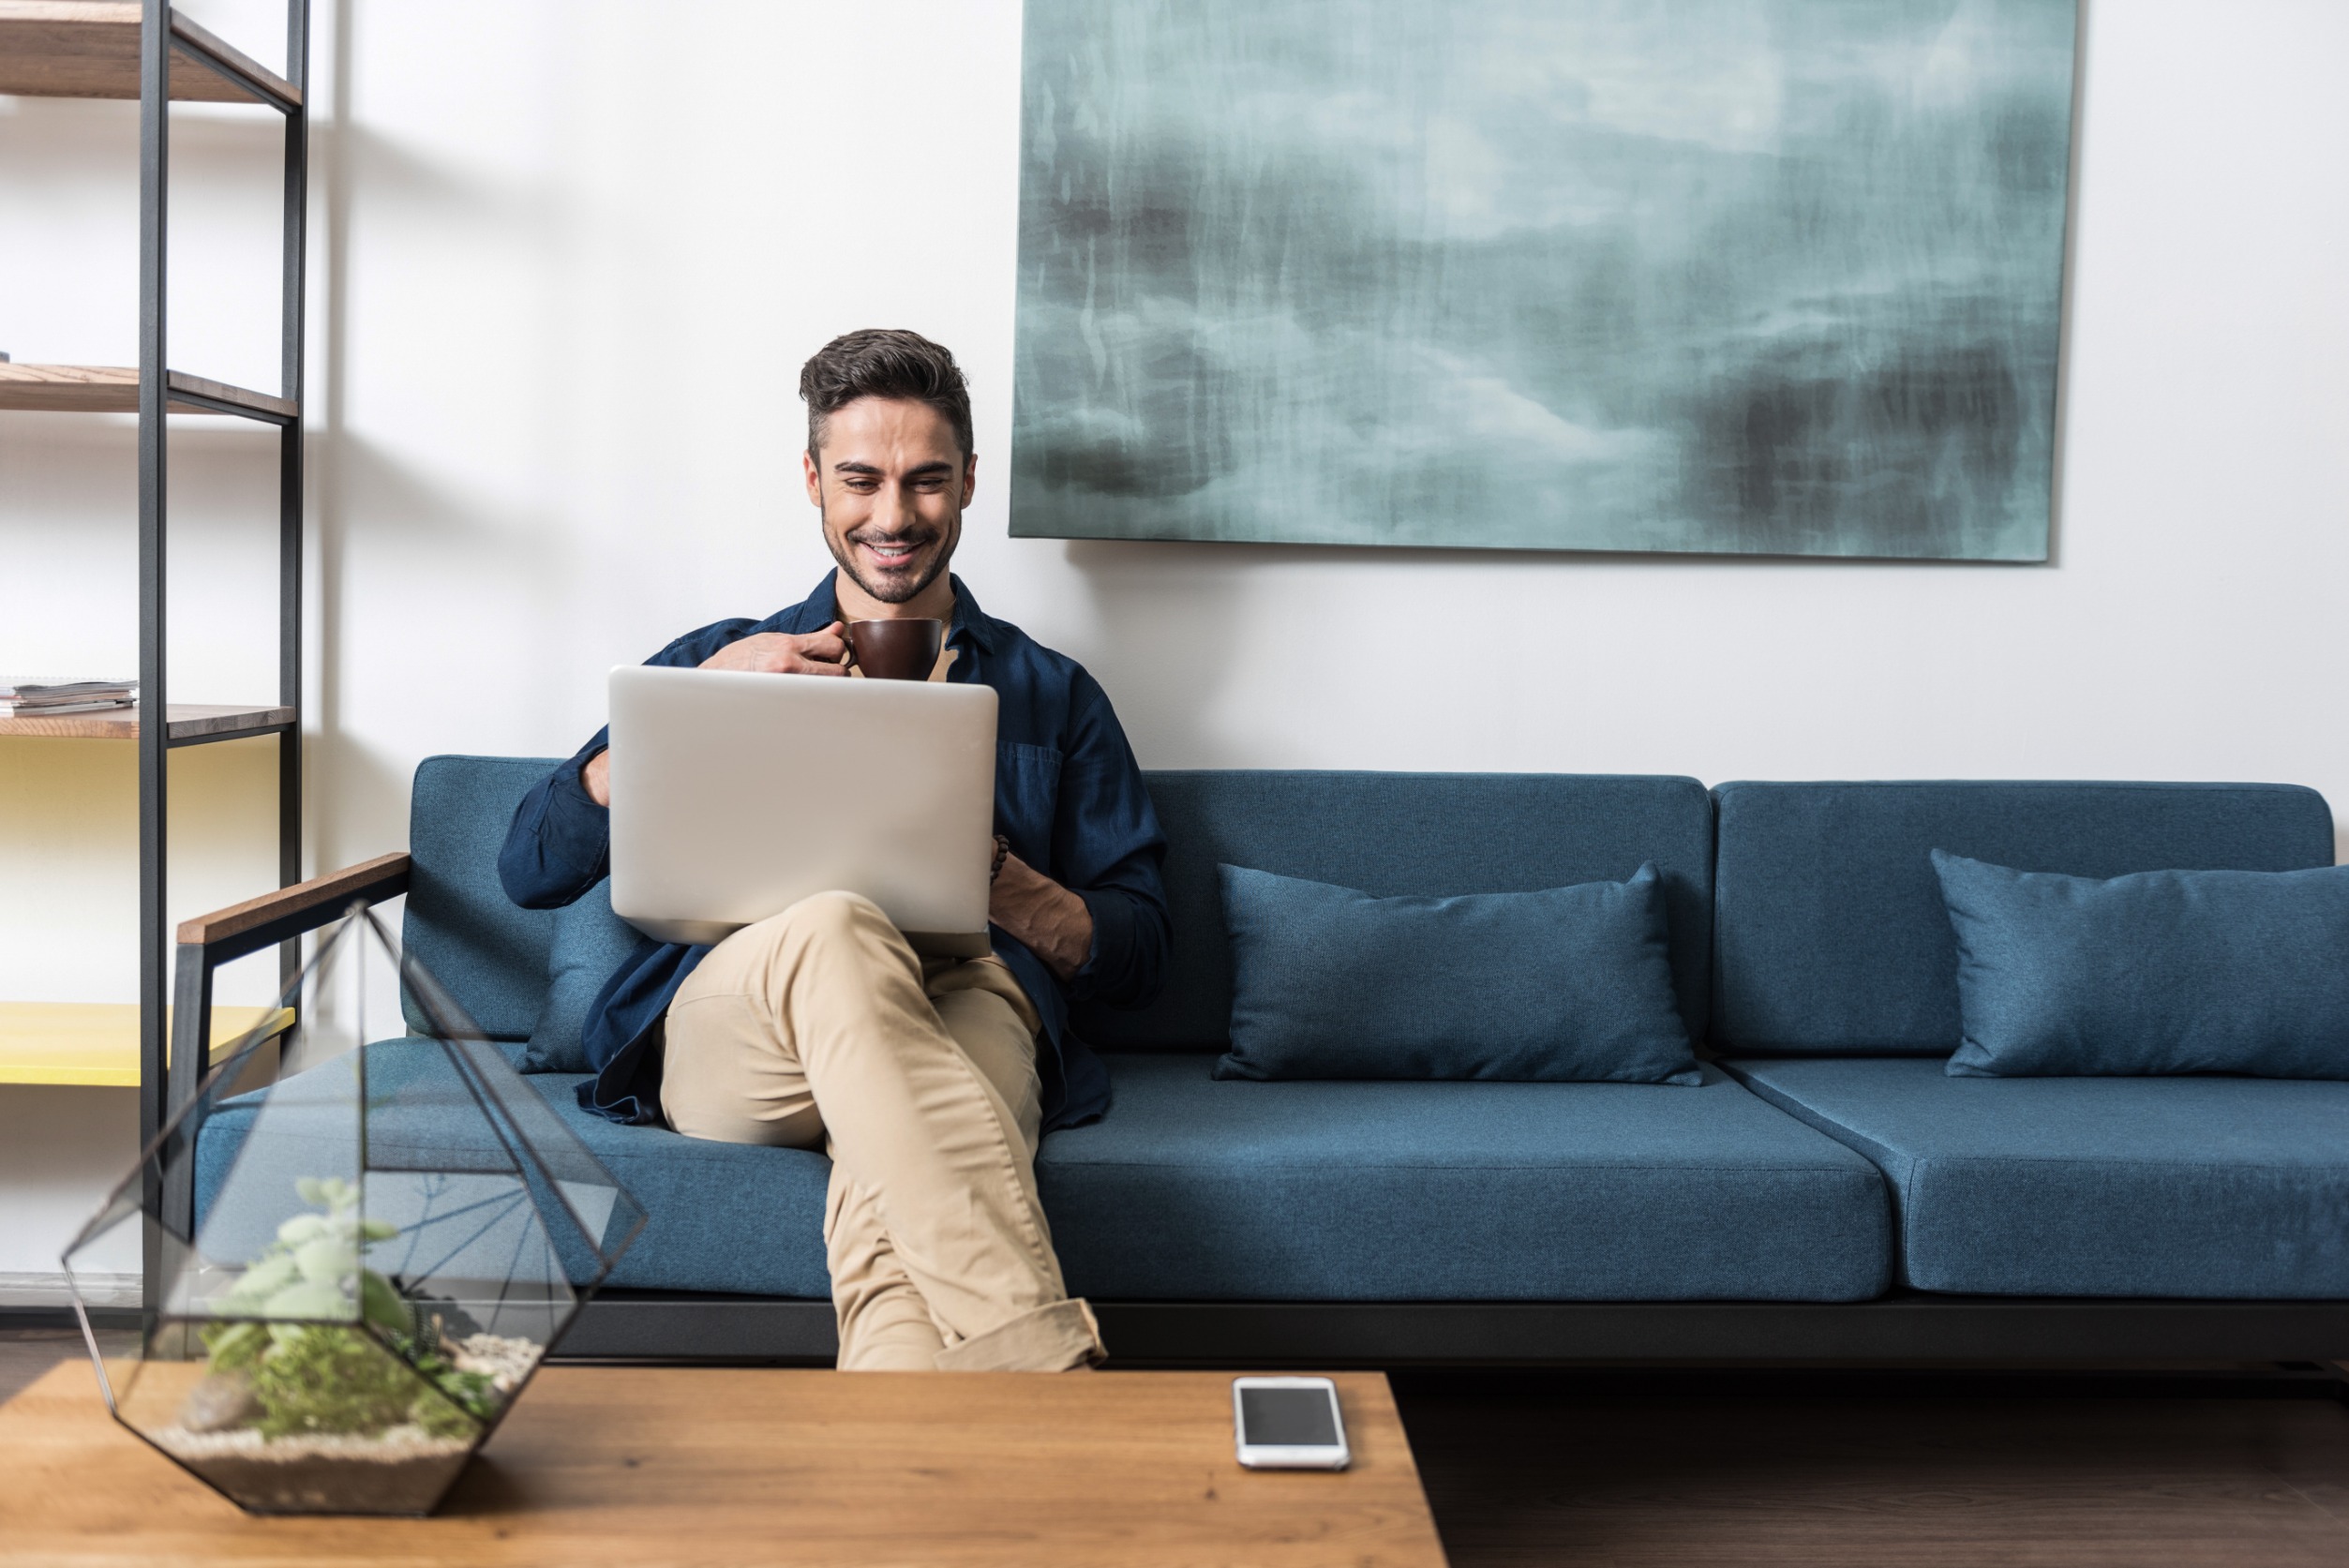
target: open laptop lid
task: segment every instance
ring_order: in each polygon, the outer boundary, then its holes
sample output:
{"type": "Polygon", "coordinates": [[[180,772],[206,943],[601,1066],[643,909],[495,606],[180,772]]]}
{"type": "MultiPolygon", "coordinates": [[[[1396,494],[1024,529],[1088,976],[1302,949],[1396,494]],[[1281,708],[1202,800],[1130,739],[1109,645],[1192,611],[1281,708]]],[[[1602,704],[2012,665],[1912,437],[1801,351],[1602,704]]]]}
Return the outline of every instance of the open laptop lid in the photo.
{"type": "Polygon", "coordinates": [[[873,899],[921,953],[970,957],[987,953],[988,871],[992,859],[996,694],[987,686],[625,665],[610,672],[611,890],[614,912],[656,940],[709,944],[818,891],[849,890],[873,899]]]}

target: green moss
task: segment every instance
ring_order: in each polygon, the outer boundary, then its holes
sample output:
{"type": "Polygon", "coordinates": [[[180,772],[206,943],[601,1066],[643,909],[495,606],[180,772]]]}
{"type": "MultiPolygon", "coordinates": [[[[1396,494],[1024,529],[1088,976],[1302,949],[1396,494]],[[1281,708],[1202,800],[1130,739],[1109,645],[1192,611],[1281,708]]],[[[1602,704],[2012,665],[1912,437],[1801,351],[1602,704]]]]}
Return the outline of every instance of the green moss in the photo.
{"type": "Polygon", "coordinates": [[[285,1330],[254,1371],[254,1391],[264,1413],[255,1425],[268,1438],[299,1434],[370,1434],[404,1423],[419,1394],[429,1392],[361,1330],[306,1326],[285,1330]]]}
{"type": "Polygon", "coordinates": [[[217,1322],[202,1331],[212,1372],[248,1375],[262,1413],[252,1426],[271,1439],[303,1434],[367,1435],[410,1423],[439,1438],[468,1438],[495,1412],[496,1394],[489,1378],[455,1368],[441,1352],[438,1320],[426,1320],[386,1277],[362,1264],[367,1246],[397,1234],[396,1227],[358,1217],[359,1189],[346,1181],[307,1178],[296,1184],[302,1198],[326,1211],[290,1218],[219,1306],[223,1315],[239,1321],[217,1322]]]}

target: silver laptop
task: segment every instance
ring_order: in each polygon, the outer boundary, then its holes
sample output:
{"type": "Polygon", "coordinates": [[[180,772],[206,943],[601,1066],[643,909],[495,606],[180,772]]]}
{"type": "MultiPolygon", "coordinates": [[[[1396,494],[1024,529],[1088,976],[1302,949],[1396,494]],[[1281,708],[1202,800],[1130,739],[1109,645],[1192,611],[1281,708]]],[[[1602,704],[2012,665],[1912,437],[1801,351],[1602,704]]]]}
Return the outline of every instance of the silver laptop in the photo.
{"type": "Polygon", "coordinates": [[[815,892],[842,889],[872,898],[920,953],[969,957],[987,953],[988,872],[992,861],[996,694],[987,686],[626,665],[609,675],[612,906],[624,920],[658,941],[711,944],[815,892]]]}

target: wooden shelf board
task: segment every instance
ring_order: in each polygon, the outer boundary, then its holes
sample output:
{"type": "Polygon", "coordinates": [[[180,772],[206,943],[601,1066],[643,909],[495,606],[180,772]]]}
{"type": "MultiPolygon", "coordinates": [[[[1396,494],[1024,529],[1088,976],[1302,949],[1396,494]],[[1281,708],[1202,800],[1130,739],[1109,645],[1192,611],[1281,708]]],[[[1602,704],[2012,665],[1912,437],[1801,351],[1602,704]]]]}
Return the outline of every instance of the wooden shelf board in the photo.
{"type": "MultiPolygon", "coordinates": [[[[136,1086],[140,1081],[138,1056],[138,1004],[0,1002],[0,1084],[136,1086]]],[[[215,1006],[212,1014],[212,1047],[217,1051],[234,1043],[266,1017],[270,1035],[291,1028],[294,1014],[288,1008],[215,1006]]]]}
{"type": "MultiPolygon", "coordinates": [[[[140,96],[140,37],[142,7],[137,0],[0,0],[0,92],[29,96],[137,99],[140,96]]],[[[172,24],[176,42],[169,84],[173,100],[249,103],[263,101],[191,56],[190,50],[217,57],[262,82],[288,102],[300,103],[299,90],[174,10],[172,24]]]]}
{"type": "MultiPolygon", "coordinates": [[[[295,709],[281,705],[269,707],[170,704],[169,739],[177,743],[249,734],[264,734],[295,722],[295,709]]],[[[139,709],[131,708],[40,717],[0,717],[0,738],[136,739],[140,732],[139,709]]]]}
{"type": "MultiPolygon", "coordinates": [[[[137,412],[140,372],[134,367],[39,364],[0,363],[0,410],[80,412],[137,412]]],[[[166,372],[169,392],[193,394],[230,404],[256,417],[277,420],[296,418],[299,409],[288,399],[177,371],[166,372]]],[[[171,412],[219,415],[225,411],[174,397],[167,405],[171,412]]]]}

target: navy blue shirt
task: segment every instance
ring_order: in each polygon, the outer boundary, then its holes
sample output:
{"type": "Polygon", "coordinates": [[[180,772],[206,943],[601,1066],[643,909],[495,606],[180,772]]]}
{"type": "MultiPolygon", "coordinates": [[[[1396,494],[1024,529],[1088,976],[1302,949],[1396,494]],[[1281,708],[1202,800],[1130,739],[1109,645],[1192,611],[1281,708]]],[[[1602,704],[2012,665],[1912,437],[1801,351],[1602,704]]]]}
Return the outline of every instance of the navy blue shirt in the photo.
{"type": "MultiPolygon", "coordinates": [[[[947,645],[958,651],[946,679],[983,682],[998,693],[995,826],[1023,861],[1078,894],[1091,914],[1093,933],[1089,957],[1065,987],[1039,957],[998,927],[990,927],[993,951],[1011,969],[1040,1015],[1047,1049],[1039,1053],[1045,1128],[1098,1119],[1111,1099],[1106,1068],[1067,1028],[1071,996],[1138,1007],[1157,991],[1169,944],[1169,919],[1160,872],[1166,845],[1133,755],[1104,692],[1080,665],[982,611],[959,578],[951,578],[956,604],[947,645]]],[[[589,1011],[582,1044],[597,1077],[580,1087],[581,1104],[617,1122],[658,1123],[663,1020],[670,1000],[710,948],[644,940],[605,984],[589,1011]]],[[[558,908],[580,897],[609,873],[609,815],[587,794],[579,769],[609,743],[601,729],[588,744],[530,790],[518,807],[498,862],[504,889],[523,908],[558,908]]],[[[831,575],[804,601],[764,620],[723,620],[681,637],[647,663],[693,668],[730,643],[762,633],[814,634],[839,619],[831,575]]]]}

